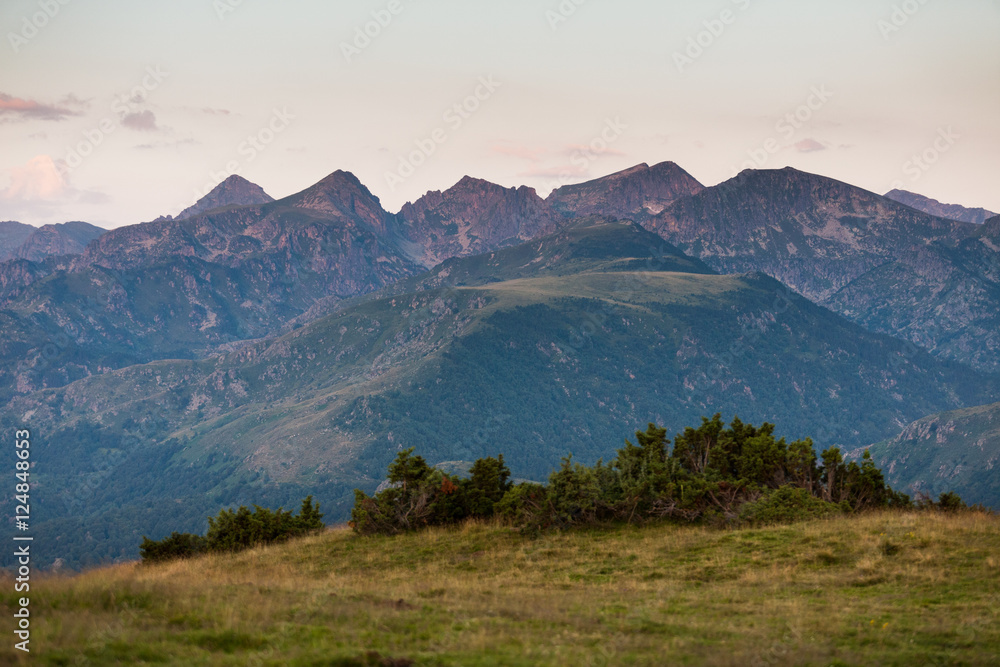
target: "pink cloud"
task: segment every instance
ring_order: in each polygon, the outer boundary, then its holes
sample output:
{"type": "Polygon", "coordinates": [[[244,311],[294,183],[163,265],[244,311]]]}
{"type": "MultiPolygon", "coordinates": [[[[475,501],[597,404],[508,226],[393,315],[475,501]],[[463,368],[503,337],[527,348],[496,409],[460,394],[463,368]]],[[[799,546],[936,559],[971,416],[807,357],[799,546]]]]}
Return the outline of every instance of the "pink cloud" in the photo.
{"type": "Polygon", "coordinates": [[[63,198],[70,193],[69,185],[63,173],[50,155],[40,155],[29,160],[25,165],[9,168],[10,182],[7,188],[0,193],[0,198],[10,201],[22,201],[55,200],[63,198]]]}
{"type": "Polygon", "coordinates": [[[565,156],[581,155],[614,156],[624,156],[627,154],[609,147],[605,147],[598,150],[589,145],[575,144],[569,144],[558,153],[565,156]]]}
{"type": "Polygon", "coordinates": [[[532,162],[536,162],[542,159],[546,152],[544,149],[515,145],[506,146],[504,145],[497,145],[491,148],[493,153],[522,159],[532,162]]]}
{"type": "Polygon", "coordinates": [[[589,173],[589,169],[583,167],[572,165],[564,165],[562,166],[533,168],[519,173],[519,176],[542,178],[573,178],[585,176],[589,173]]]}
{"type": "Polygon", "coordinates": [[[31,99],[21,98],[0,92],[0,119],[24,121],[29,120],[40,120],[57,121],[64,120],[70,116],[80,115],[80,109],[85,107],[89,104],[72,94],[68,95],[55,104],[45,104],[31,99]]]}
{"type": "Polygon", "coordinates": [[[808,138],[796,143],[795,147],[798,152],[803,153],[816,152],[826,150],[826,146],[812,138],[808,138]]]}

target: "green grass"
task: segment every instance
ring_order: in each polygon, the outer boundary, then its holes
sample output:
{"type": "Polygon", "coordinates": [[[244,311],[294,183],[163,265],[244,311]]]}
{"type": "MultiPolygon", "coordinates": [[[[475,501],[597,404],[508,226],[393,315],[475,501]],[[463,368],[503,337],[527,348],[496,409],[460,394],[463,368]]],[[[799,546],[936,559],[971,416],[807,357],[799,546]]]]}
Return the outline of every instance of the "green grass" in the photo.
{"type": "MultiPolygon", "coordinates": [[[[501,526],[474,524],[393,538],[359,538],[344,528],[281,546],[150,567],[132,564],[32,582],[32,663],[43,664],[285,665],[390,664],[389,659],[423,665],[801,665],[906,665],[995,664],[1000,651],[1000,517],[982,514],[884,513],[757,529],[726,530],[666,525],[567,532],[529,539],[501,526]]],[[[29,664],[7,643],[0,651],[3,664],[29,664]]],[[[10,619],[15,598],[10,582],[3,582],[5,614],[10,619]]]]}

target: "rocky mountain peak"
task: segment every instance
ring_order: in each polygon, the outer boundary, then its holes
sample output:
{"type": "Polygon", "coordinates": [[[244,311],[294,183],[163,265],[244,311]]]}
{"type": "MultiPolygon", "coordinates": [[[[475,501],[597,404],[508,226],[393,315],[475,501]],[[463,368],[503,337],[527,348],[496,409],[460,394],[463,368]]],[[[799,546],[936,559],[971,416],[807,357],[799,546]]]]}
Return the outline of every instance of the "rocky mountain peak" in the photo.
{"type": "Polygon", "coordinates": [[[618,218],[642,218],[658,214],[673,201],[702,191],[705,187],[674,162],[662,162],[651,167],[644,163],[608,176],[579,184],[564,186],[553,191],[546,200],[553,208],[564,215],[603,215],[618,218]]]}
{"type": "Polygon", "coordinates": [[[397,217],[400,227],[400,236],[409,243],[412,258],[429,268],[448,258],[478,254],[555,231],[560,219],[532,187],[507,188],[482,179],[466,176],[448,190],[429,192],[414,202],[404,205],[397,217]]]}
{"type": "Polygon", "coordinates": [[[181,220],[215,209],[241,206],[262,205],[275,200],[259,186],[238,175],[233,174],[220,183],[207,194],[190,207],[178,214],[174,219],[181,220]]]}
{"type": "Polygon", "coordinates": [[[352,172],[337,170],[310,187],[281,201],[284,204],[336,217],[363,221],[367,225],[381,234],[385,233],[388,214],[382,207],[380,201],[352,172]]]}

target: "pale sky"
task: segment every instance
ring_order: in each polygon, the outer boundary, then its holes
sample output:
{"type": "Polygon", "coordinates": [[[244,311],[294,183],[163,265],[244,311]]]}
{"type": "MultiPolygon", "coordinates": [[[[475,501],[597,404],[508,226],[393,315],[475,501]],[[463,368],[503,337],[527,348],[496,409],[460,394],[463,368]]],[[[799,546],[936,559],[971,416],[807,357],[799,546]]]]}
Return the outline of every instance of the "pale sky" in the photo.
{"type": "Polygon", "coordinates": [[[445,190],[467,174],[509,186],[530,185],[543,194],[563,183],[580,182],[643,162],[675,161],[706,185],[720,183],[746,167],[792,167],[840,179],[880,193],[899,186],[950,203],[1000,210],[1000,0],[842,0],[831,2],[776,0],[649,1],[645,0],[382,0],[353,2],[252,0],[3,0],[0,9],[0,217],[38,225],[77,219],[112,228],[177,213],[233,170],[280,198],[305,188],[336,169],[352,171],[393,211],[430,190],[445,190]]]}

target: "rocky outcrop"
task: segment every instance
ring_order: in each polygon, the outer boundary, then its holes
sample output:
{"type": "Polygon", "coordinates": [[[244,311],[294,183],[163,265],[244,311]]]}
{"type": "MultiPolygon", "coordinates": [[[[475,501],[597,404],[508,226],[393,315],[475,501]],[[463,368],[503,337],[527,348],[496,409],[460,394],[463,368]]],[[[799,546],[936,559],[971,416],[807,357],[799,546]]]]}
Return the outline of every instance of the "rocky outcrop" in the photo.
{"type": "Polygon", "coordinates": [[[413,259],[429,269],[448,258],[477,255],[553,232],[561,220],[531,187],[507,188],[479,179],[466,176],[449,190],[429,192],[415,202],[404,205],[397,217],[398,234],[413,259]]]}

